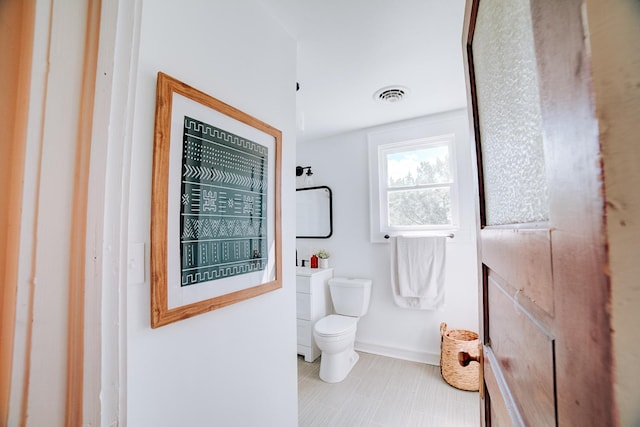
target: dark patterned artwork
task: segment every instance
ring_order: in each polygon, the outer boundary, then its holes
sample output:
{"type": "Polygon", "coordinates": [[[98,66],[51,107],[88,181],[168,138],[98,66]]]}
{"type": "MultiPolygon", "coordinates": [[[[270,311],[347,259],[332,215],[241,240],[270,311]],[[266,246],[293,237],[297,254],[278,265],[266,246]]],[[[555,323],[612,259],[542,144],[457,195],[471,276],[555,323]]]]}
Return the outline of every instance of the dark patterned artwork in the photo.
{"type": "Polygon", "coordinates": [[[181,285],[185,286],[262,270],[267,266],[267,176],[268,149],[264,146],[226,131],[185,116],[183,136],[180,235],[181,275],[181,285]]]}

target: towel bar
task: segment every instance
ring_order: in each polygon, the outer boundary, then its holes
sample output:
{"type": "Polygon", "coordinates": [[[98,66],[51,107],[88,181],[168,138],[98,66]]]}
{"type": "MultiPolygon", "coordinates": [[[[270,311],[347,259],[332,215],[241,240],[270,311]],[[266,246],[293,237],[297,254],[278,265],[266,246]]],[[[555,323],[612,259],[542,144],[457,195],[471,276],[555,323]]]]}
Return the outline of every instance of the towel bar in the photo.
{"type": "MultiPolygon", "coordinates": [[[[453,233],[451,233],[446,235],[443,237],[454,238],[455,236],[455,234],[453,233]]],[[[385,239],[389,239],[391,237],[387,234],[385,234],[384,237],[385,239]]]]}

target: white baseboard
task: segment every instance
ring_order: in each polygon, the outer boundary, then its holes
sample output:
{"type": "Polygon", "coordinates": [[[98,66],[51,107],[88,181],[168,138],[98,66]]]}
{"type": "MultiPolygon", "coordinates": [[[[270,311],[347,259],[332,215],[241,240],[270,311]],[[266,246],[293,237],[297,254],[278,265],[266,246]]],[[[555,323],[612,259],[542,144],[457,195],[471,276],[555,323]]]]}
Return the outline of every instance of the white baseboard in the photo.
{"type": "Polygon", "coordinates": [[[379,355],[389,357],[405,360],[428,364],[436,366],[440,366],[440,353],[424,352],[406,349],[391,347],[377,344],[361,342],[362,341],[355,341],[355,350],[379,355]]]}

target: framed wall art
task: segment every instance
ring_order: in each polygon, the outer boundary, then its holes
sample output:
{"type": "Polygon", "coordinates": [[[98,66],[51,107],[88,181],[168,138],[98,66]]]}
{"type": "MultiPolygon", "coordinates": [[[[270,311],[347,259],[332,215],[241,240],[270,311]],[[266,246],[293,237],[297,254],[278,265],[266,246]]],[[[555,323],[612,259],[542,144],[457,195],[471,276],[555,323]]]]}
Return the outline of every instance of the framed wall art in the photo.
{"type": "Polygon", "coordinates": [[[281,287],[281,212],[280,207],[281,131],[159,71],[157,85],[153,162],[151,217],[151,324],[154,328],[251,298],[281,287]]]}

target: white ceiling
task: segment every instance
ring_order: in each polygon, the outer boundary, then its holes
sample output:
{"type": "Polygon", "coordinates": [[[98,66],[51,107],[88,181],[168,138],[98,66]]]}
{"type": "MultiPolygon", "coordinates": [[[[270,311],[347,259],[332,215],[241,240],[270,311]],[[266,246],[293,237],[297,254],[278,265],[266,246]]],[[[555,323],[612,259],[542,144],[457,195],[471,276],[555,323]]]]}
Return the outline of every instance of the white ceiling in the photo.
{"type": "Polygon", "coordinates": [[[301,88],[297,94],[298,141],[308,141],[354,130],[459,108],[466,105],[462,56],[462,25],[465,0],[261,0],[266,7],[298,42],[297,78],[301,88]],[[401,103],[385,103],[374,100],[373,95],[378,89],[393,85],[401,85],[409,88],[409,94],[401,103]]]}

